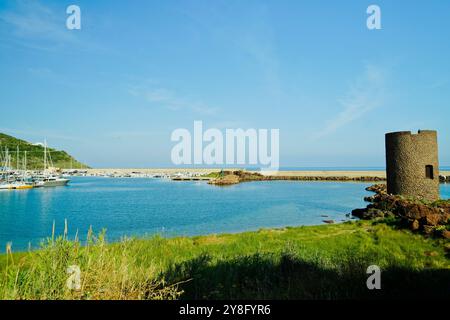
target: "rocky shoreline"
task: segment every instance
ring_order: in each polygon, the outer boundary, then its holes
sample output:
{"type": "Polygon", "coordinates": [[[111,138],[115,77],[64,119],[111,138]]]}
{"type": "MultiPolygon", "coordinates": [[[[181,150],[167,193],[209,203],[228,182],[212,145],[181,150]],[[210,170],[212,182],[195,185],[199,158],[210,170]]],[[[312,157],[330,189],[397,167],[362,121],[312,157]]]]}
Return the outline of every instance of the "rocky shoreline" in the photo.
{"type": "Polygon", "coordinates": [[[361,219],[367,220],[382,219],[390,219],[398,222],[399,226],[415,231],[429,235],[439,236],[450,240],[450,200],[440,200],[433,202],[429,202],[419,199],[407,198],[397,195],[386,194],[386,184],[376,184],[365,189],[376,193],[375,195],[365,198],[364,200],[371,203],[367,207],[353,210],[352,215],[361,219]]]}
{"type": "Polygon", "coordinates": [[[270,181],[281,180],[307,181],[347,181],[370,182],[376,182],[385,181],[385,178],[378,177],[374,176],[361,176],[357,177],[341,176],[265,176],[264,180],[270,181]]]}
{"type": "Polygon", "coordinates": [[[337,181],[378,182],[385,181],[385,178],[376,176],[306,176],[268,175],[264,175],[260,173],[255,172],[251,172],[240,170],[236,170],[234,171],[223,171],[220,175],[208,182],[209,184],[218,185],[230,185],[239,183],[243,182],[258,181],[277,181],[281,180],[294,181],[337,181]]]}
{"type": "MultiPolygon", "coordinates": [[[[364,182],[383,182],[387,180],[384,176],[374,175],[363,175],[359,176],[352,172],[352,175],[335,175],[331,174],[315,175],[302,175],[299,173],[295,175],[286,175],[282,172],[272,175],[264,175],[258,172],[241,170],[227,170],[222,172],[212,179],[209,183],[215,185],[230,185],[243,182],[256,181],[276,181],[280,180],[287,181],[321,181],[364,182]]],[[[440,174],[440,183],[450,183],[450,175],[446,176],[440,174]]]]}

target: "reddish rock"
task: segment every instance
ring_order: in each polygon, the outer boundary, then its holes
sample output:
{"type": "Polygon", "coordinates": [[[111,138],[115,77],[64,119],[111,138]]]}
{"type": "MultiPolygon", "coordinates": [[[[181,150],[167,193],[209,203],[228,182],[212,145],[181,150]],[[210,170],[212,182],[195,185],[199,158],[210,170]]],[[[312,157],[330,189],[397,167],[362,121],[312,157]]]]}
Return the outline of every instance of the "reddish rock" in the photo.
{"type": "Polygon", "coordinates": [[[424,224],[429,225],[436,226],[437,224],[438,226],[444,216],[441,214],[432,213],[434,214],[428,214],[424,219],[424,224]]]}
{"type": "Polygon", "coordinates": [[[367,188],[367,190],[375,192],[377,194],[364,198],[364,200],[370,202],[365,209],[356,209],[352,211],[352,215],[364,219],[371,219],[391,217],[396,217],[403,227],[413,230],[420,230],[424,233],[429,234],[439,234],[446,238],[450,236],[449,231],[444,230],[446,225],[450,224],[450,201],[442,200],[431,203],[424,202],[420,199],[411,199],[396,195],[388,194],[384,191],[385,185],[374,185],[367,188]]]}
{"type": "Polygon", "coordinates": [[[426,218],[428,216],[439,212],[440,211],[436,208],[431,207],[421,204],[409,204],[403,205],[403,203],[399,203],[399,208],[398,208],[400,215],[404,216],[411,219],[418,220],[422,218],[426,218]]]}
{"type": "Polygon", "coordinates": [[[417,220],[413,220],[410,225],[410,229],[414,231],[419,229],[420,227],[419,221],[417,220]]]}
{"type": "Polygon", "coordinates": [[[425,234],[432,234],[434,231],[434,226],[424,225],[423,228],[425,234]]]}
{"type": "Polygon", "coordinates": [[[377,193],[377,194],[382,193],[386,193],[387,190],[386,185],[387,184],[375,184],[366,188],[367,191],[371,191],[377,193]]]}
{"type": "Polygon", "coordinates": [[[450,210],[449,212],[445,212],[442,216],[442,218],[441,223],[444,224],[450,224],[450,210]]]}

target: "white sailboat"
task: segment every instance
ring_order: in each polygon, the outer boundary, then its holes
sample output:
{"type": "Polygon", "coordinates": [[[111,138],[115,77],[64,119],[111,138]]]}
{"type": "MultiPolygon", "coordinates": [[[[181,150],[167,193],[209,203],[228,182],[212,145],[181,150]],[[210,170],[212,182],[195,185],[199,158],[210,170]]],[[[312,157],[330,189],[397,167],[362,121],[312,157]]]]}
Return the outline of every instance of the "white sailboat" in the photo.
{"type": "Polygon", "coordinates": [[[0,189],[8,189],[9,183],[8,179],[9,177],[7,170],[8,159],[9,157],[7,148],[5,148],[5,152],[3,155],[3,150],[0,150],[0,156],[2,163],[1,173],[0,180],[0,189]]]}
{"type": "Polygon", "coordinates": [[[62,177],[62,176],[51,170],[49,165],[50,163],[53,168],[50,152],[47,156],[47,143],[45,139],[44,146],[44,170],[42,176],[37,177],[36,187],[50,187],[63,186],[67,185],[70,180],[62,177]]]}
{"type": "MultiPolygon", "coordinates": [[[[2,169],[2,179],[0,179],[0,189],[29,189],[33,188],[33,186],[25,182],[26,164],[26,154],[25,152],[24,166],[24,170],[21,178],[14,175],[16,173],[11,174],[10,170],[11,166],[11,158],[9,154],[8,149],[5,149],[5,158],[4,163],[2,169]]],[[[17,146],[17,166],[16,168],[20,175],[19,162],[19,149],[17,146]]]]}

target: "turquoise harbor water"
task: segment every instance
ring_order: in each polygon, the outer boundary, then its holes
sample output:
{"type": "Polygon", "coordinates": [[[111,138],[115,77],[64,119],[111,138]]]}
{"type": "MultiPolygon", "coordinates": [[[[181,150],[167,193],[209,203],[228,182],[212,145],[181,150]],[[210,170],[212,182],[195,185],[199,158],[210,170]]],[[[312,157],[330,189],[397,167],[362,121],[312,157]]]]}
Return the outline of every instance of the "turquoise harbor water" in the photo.
{"type": "MultiPolygon", "coordinates": [[[[107,237],[109,241],[117,240],[124,236],[144,236],[158,233],[164,236],[193,235],[254,230],[265,227],[273,227],[321,224],[323,220],[330,219],[340,222],[349,218],[345,216],[354,208],[365,206],[362,198],[370,193],[363,189],[371,183],[331,182],[307,182],[281,181],[244,183],[227,187],[210,186],[204,182],[175,182],[166,180],[135,178],[97,178],[83,177],[73,178],[68,187],[45,188],[17,191],[0,191],[0,251],[4,253],[6,243],[11,242],[14,251],[27,249],[30,242],[32,248],[37,248],[42,239],[51,235],[53,221],[55,221],[57,234],[62,234],[64,226],[64,219],[68,219],[69,229],[69,236],[73,237],[78,229],[80,238],[84,239],[90,224],[97,233],[103,228],[107,228],[107,237]]],[[[450,199],[450,185],[442,185],[442,196],[450,199]]]]}

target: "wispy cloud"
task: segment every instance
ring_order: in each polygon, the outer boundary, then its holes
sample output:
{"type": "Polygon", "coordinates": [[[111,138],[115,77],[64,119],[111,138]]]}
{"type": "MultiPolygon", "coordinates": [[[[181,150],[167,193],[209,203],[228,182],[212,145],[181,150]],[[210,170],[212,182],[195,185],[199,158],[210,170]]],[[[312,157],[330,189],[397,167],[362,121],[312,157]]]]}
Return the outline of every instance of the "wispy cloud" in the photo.
{"type": "Polygon", "coordinates": [[[271,21],[271,11],[269,5],[259,2],[247,2],[242,6],[240,2],[222,1],[211,2],[208,6],[202,6],[200,2],[186,2],[190,4],[179,9],[205,32],[209,34],[211,41],[220,43],[228,49],[232,49],[239,53],[246,61],[254,64],[259,71],[261,79],[265,87],[265,92],[275,96],[279,96],[283,94],[283,85],[280,73],[281,61],[278,56],[277,49],[276,33],[271,21]],[[233,19],[228,18],[233,15],[233,19]],[[239,10],[239,14],[235,13],[239,10]]]}
{"type": "Polygon", "coordinates": [[[31,67],[27,69],[27,70],[29,74],[37,77],[41,77],[45,78],[50,77],[54,77],[55,75],[55,73],[50,68],[44,67],[31,67]]]}
{"type": "Polygon", "coordinates": [[[216,128],[220,130],[228,129],[247,128],[251,126],[245,121],[239,120],[223,120],[221,121],[215,122],[211,124],[211,127],[216,128]]]}
{"type": "Polygon", "coordinates": [[[325,126],[317,132],[313,137],[317,139],[330,134],[360,118],[370,111],[382,105],[384,93],[384,86],[386,74],[384,69],[374,65],[368,64],[365,68],[363,75],[358,77],[350,87],[344,98],[337,100],[342,107],[342,110],[334,117],[326,122],[325,126]]]}
{"type": "Polygon", "coordinates": [[[67,47],[71,50],[95,52],[112,54],[111,49],[103,47],[100,43],[90,40],[88,32],[84,33],[83,29],[79,30],[68,30],[66,26],[66,20],[68,16],[62,3],[45,4],[41,1],[35,0],[15,0],[11,6],[0,9],[0,47],[22,46],[28,49],[48,51],[56,51],[58,50],[68,52],[67,47]]]}
{"type": "Polygon", "coordinates": [[[131,88],[130,86],[129,93],[135,96],[140,97],[144,99],[149,103],[153,105],[158,105],[170,110],[175,111],[187,110],[198,114],[207,115],[213,115],[218,112],[219,108],[210,106],[202,101],[183,96],[171,90],[164,88],[158,87],[144,88],[136,86],[131,88]]]}
{"type": "Polygon", "coordinates": [[[65,20],[66,16],[64,11],[58,14],[51,7],[43,5],[39,1],[21,0],[15,2],[16,6],[12,8],[0,12],[0,21],[7,29],[9,38],[13,38],[19,43],[31,47],[41,49],[51,49],[52,47],[59,46],[65,43],[75,43],[78,41],[73,32],[69,32],[65,26],[65,20]]]}
{"type": "Polygon", "coordinates": [[[168,132],[158,131],[144,131],[146,130],[140,131],[135,130],[133,131],[127,130],[125,131],[115,131],[104,134],[104,137],[108,138],[117,139],[141,138],[153,138],[156,136],[166,136],[168,132]]]}
{"type": "Polygon", "coordinates": [[[448,85],[449,84],[449,80],[447,79],[440,79],[435,81],[428,86],[431,89],[440,89],[448,85]]]}
{"type": "Polygon", "coordinates": [[[251,57],[260,67],[269,92],[275,95],[280,95],[282,92],[282,83],[279,75],[280,61],[277,56],[276,52],[275,37],[275,33],[269,18],[269,12],[270,12],[266,6],[261,4],[253,9],[251,22],[242,31],[234,33],[238,35],[235,39],[238,46],[251,57]]]}

